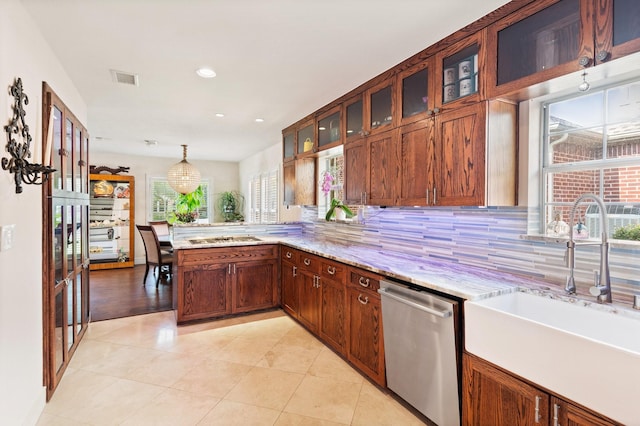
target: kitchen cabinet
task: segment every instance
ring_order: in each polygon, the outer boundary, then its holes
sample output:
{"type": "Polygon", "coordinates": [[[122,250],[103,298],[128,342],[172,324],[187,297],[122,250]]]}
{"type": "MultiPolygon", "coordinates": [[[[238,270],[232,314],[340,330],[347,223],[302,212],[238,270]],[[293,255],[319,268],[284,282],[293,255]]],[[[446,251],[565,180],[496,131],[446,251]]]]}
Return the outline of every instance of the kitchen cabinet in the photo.
{"type": "Polygon", "coordinates": [[[432,200],[432,192],[436,186],[434,180],[437,176],[435,169],[436,162],[435,153],[435,119],[427,118],[420,121],[401,127],[398,139],[399,147],[400,168],[398,204],[410,206],[423,206],[434,204],[436,200],[432,200]]]}
{"type": "Polygon", "coordinates": [[[534,425],[567,425],[584,426],[591,425],[606,426],[619,424],[570,402],[566,401],[514,376],[502,369],[486,361],[464,352],[463,357],[463,400],[463,425],[534,425]]]}
{"type": "Polygon", "coordinates": [[[298,259],[298,251],[285,247],[281,247],[281,304],[284,311],[294,318],[298,318],[299,289],[297,267],[298,259]]]}
{"type": "Polygon", "coordinates": [[[133,255],[134,251],[135,223],[135,185],[134,176],[98,174],[90,174],[89,250],[91,263],[90,270],[129,267],[134,267],[133,255]]]}
{"type": "Polygon", "coordinates": [[[346,352],[346,286],[345,280],[347,267],[340,263],[322,259],[319,279],[321,298],[319,334],[323,340],[339,353],[344,355],[346,352]]]}
{"type": "Polygon", "coordinates": [[[385,370],[384,343],[383,333],[381,302],[378,292],[380,277],[374,274],[350,266],[347,270],[347,337],[347,359],[370,378],[382,387],[386,387],[385,370]]]}
{"type": "Polygon", "coordinates": [[[173,290],[174,307],[177,311],[178,323],[194,320],[203,319],[273,307],[278,305],[278,247],[274,245],[258,245],[256,246],[241,246],[177,250],[177,257],[174,261],[174,276],[176,280],[173,290]]]}
{"type": "Polygon", "coordinates": [[[364,128],[363,121],[364,113],[362,95],[359,95],[343,103],[346,128],[344,137],[345,143],[364,137],[364,128]]]}
{"type": "Polygon", "coordinates": [[[300,252],[298,268],[297,273],[299,277],[299,281],[298,292],[299,296],[298,303],[298,319],[304,326],[317,336],[320,322],[321,286],[319,274],[320,266],[320,258],[316,256],[306,253],[300,252]]]}
{"type": "Polygon", "coordinates": [[[311,155],[317,152],[317,148],[315,136],[314,120],[309,120],[299,125],[296,131],[297,154],[296,158],[300,158],[304,156],[311,155]]]}
{"type": "Polygon", "coordinates": [[[595,66],[640,50],[640,28],[637,24],[640,8],[638,2],[626,0],[544,0],[532,3],[491,25],[488,31],[488,47],[492,61],[488,66],[488,95],[493,97],[510,93],[586,67],[595,66]]]}
{"type": "Polygon", "coordinates": [[[337,106],[324,113],[317,118],[318,152],[320,151],[334,147],[341,144],[342,140],[341,137],[342,133],[341,118],[341,107],[337,106]]]}
{"type": "Polygon", "coordinates": [[[367,203],[366,197],[367,165],[367,156],[366,141],[363,137],[351,142],[346,142],[343,148],[344,162],[344,182],[343,186],[344,190],[344,202],[349,205],[358,204],[362,205],[367,203]]]}
{"type": "Polygon", "coordinates": [[[291,161],[295,159],[296,150],[296,146],[295,133],[292,129],[288,131],[283,131],[283,162],[285,163],[291,161]]]}
{"type": "Polygon", "coordinates": [[[371,136],[366,138],[366,159],[367,163],[366,188],[366,204],[377,205],[395,205],[396,201],[400,162],[398,155],[397,142],[398,135],[396,130],[389,130],[389,131],[371,136]]]}
{"type": "Polygon", "coordinates": [[[460,106],[473,104],[485,99],[485,66],[484,62],[486,55],[485,30],[481,30],[444,49],[437,53],[435,59],[436,66],[435,73],[435,99],[434,114],[438,111],[449,111],[460,106]]]}
{"type": "Polygon", "coordinates": [[[396,123],[394,119],[395,105],[395,84],[394,79],[388,79],[368,89],[365,94],[364,113],[366,118],[364,124],[364,134],[374,134],[386,131],[394,127],[396,123]]]}
{"type": "Polygon", "coordinates": [[[420,63],[400,72],[397,77],[396,86],[397,91],[395,95],[397,100],[396,105],[398,110],[394,113],[400,118],[399,124],[404,125],[427,118],[433,111],[435,101],[434,76],[435,72],[434,61],[433,57],[420,63]]]}
{"type": "Polygon", "coordinates": [[[307,157],[294,160],[283,164],[283,201],[284,205],[315,205],[316,172],[315,171],[315,159],[307,157]]]}

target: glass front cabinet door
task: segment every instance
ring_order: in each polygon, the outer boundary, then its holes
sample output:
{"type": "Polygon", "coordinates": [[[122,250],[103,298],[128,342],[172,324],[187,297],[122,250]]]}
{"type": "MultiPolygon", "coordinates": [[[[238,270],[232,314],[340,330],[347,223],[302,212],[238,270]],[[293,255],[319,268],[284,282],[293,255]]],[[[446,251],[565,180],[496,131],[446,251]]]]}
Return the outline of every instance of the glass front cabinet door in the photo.
{"type": "Polygon", "coordinates": [[[453,104],[467,104],[474,103],[484,98],[483,79],[484,65],[482,61],[485,56],[484,52],[485,46],[485,31],[481,30],[475,34],[462,40],[437,54],[436,61],[438,68],[436,74],[438,88],[437,93],[436,108],[444,108],[451,109],[453,104]]]}
{"type": "Polygon", "coordinates": [[[377,133],[388,130],[394,123],[393,117],[394,109],[394,83],[392,79],[381,83],[368,90],[365,97],[366,102],[365,107],[365,115],[367,119],[365,122],[365,131],[371,133],[377,133]]]}
{"type": "Polygon", "coordinates": [[[434,73],[433,59],[430,59],[399,73],[396,84],[396,99],[400,100],[396,103],[399,110],[395,113],[400,119],[400,125],[408,124],[426,118],[434,113],[433,77],[430,73],[434,73]]]}
{"type": "Polygon", "coordinates": [[[338,107],[333,108],[319,117],[317,121],[318,149],[322,150],[330,148],[340,144],[341,142],[341,109],[339,105],[338,107]]]}
{"type": "Polygon", "coordinates": [[[299,127],[296,133],[297,137],[297,156],[301,156],[310,155],[317,151],[317,147],[315,141],[315,136],[314,125],[313,120],[309,122],[304,124],[299,127]]]}

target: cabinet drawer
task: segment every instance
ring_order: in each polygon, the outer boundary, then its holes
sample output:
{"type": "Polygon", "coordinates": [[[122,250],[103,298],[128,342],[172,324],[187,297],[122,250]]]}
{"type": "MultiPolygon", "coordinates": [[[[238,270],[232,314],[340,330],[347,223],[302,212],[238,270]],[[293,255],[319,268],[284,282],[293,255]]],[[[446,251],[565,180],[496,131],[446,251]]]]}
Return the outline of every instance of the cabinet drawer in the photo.
{"type": "Polygon", "coordinates": [[[317,274],[320,272],[321,263],[322,259],[320,257],[304,252],[299,252],[298,265],[299,269],[303,270],[317,274]]]}
{"type": "Polygon", "coordinates": [[[282,246],[281,251],[281,259],[284,260],[288,261],[295,264],[299,263],[299,252],[291,248],[282,246]]]}
{"type": "Polygon", "coordinates": [[[358,269],[350,269],[349,274],[349,279],[348,284],[352,286],[358,287],[362,289],[367,289],[377,294],[377,292],[380,287],[379,280],[380,282],[381,277],[374,274],[371,274],[358,269]]]}
{"type": "Polygon", "coordinates": [[[187,266],[225,261],[231,263],[244,261],[270,259],[277,259],[278,255],[278,247],[275,245],[260,245],[256,246],[240,246],[212,248],[178,250],[178,266],[187,266]]]}
{"type": "Polygon", "coordinates": [[[346,265],[336,262],[323,260],[321,263],[321,269],[320,273],[321,277],[324,277],[332,280],[337,281],[344,283],[346,276],[346,272],[347,268],[346,265]]]}

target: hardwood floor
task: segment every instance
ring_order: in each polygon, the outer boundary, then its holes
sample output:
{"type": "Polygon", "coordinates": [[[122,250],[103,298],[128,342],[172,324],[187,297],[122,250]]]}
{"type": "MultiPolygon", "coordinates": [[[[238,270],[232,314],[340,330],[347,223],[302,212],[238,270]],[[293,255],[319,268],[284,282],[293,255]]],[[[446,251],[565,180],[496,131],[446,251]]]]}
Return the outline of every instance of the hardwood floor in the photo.
{"type": "Polygon", "coordinates": [[[172,309],[172,286],[170,281],[161,280],[157,290],[155,284],[155,277],[150,272],[145,286],[141,286],[145,270],[145,265],[138,265],[132,268],[96,270],[90,272],[90,298],[91,320],[97,321],[170,310],[172,309]]]}

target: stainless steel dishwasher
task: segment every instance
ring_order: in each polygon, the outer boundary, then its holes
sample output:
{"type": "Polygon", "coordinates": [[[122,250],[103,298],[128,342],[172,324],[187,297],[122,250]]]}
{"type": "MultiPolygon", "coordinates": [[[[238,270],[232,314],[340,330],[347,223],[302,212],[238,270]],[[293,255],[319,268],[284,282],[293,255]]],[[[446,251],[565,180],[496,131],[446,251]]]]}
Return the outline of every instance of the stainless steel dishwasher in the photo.
{"type": "Polygon", "coordinates": [[[379,292],[381,296],[387,381],[386,386],[434,422],[440,426],[460,425],[460,417],[456,341],[456,322],[458,303],[454,301],[399,283],[381,280],[379,292]]]}

